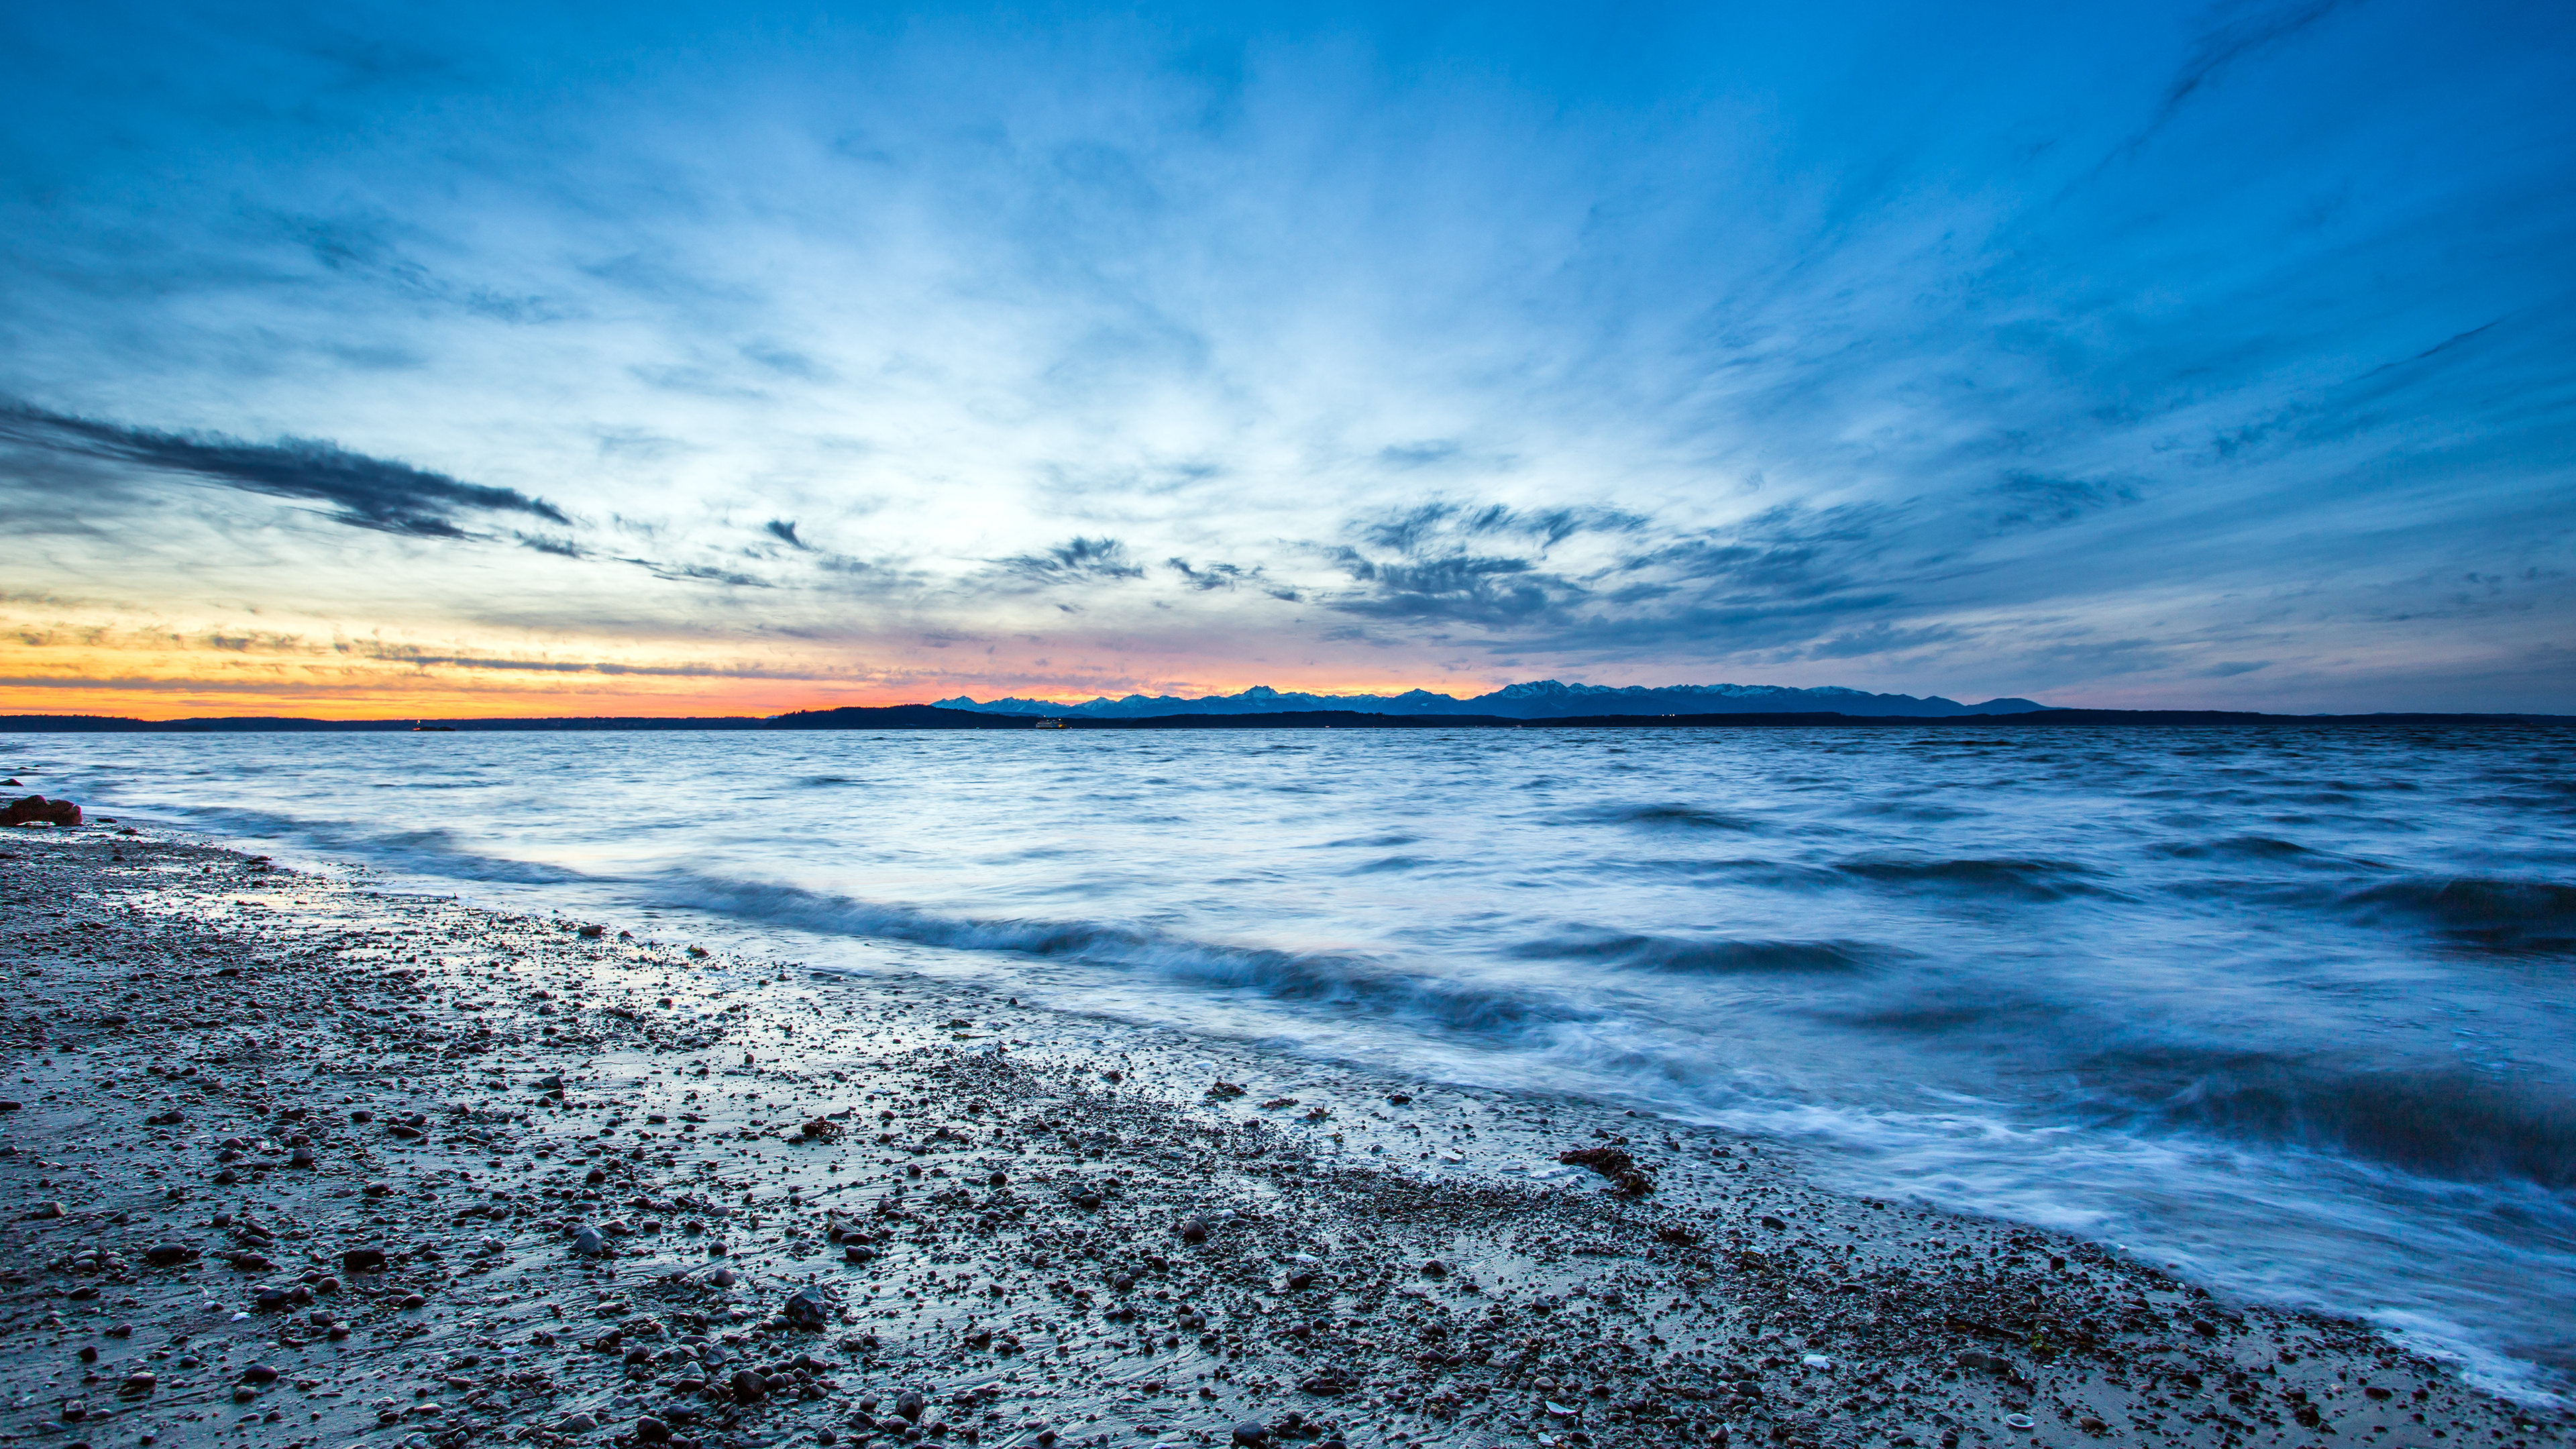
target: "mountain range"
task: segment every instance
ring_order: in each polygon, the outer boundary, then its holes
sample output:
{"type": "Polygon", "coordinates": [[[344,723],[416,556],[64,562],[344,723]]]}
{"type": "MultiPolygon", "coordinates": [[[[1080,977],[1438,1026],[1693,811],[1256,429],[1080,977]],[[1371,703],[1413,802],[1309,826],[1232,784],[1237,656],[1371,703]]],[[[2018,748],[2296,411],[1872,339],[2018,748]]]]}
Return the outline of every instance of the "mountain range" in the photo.
{"type": "Polygon", "coordinates": [[[1250,714],[1292,711],[1340,710],[1409,715],[1466,714],[1531,719],[1581,716],[1829,712],[1852,716],[1927,717],[2030,713],[2049,708],[2024,698],[1999,698],[1971,705],[1940,697],[1881,694],[1834,686],[1811,688],[1730,684],[1608,687],[1548,680],[1515,684],[1465,699],[1418,689],[1395,695],[1317,695],[1256,686],[1236,694],[1193,699],[1135,694],[1114,700],[1102,696],[1073,705],[1043,700],[1004,698],[980,702],[965,696],[935,701],[936,707],[995,714],[1063,717],[1134,718],[1188,714],[1250,714]]]}

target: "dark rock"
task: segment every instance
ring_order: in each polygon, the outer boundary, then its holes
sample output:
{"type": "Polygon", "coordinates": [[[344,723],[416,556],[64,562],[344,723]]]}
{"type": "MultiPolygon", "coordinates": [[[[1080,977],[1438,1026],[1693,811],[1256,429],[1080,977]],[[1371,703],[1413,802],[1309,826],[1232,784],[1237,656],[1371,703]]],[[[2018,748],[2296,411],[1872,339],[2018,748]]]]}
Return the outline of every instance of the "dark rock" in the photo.
{"type": "Polygon", "coordinates": [[[668,1442],[673,1435],[668,1423],[650,1415],[638,1418],[633,1431],[635,1439],[641,1443],[658,1444],[668,1442]]]}
{"type": "Polygon", "coordinates": [[[1629,1153],[1616,1147],[1596,1147],[1570,1150],[1560,1154],[1559,1162],[1587,1168],[1610,1180],[1617,1191],[1632,1196],[1641,1196],[1654,1191],[1653,1179],[1639,1168],[1629,1153]]]}
{"type": "Polygon", "coordinates": [[[828,1301],[819,1289],[807,1287],[790,1294],[784,1304],[783,1311],[789,1323],[798,1328],[820,1331],[831,1318],[828,1301]]]}
{"type": "Polygon", "coordinates": [[[1270,1427],[1264,1422],[1256,1419],[1243,1421],[1234,1425],[1231,1430],[1231,1442],[1242,1449],[1264,1449],[1270,1439],[1270,1427]]]}
{"type": "Polygon", "coordinates": [[[351,1274],[384,1272],[388,1261],[386,1252],[382,1248],[364,1247],[346,1250],[343,1255],[343,1269],[351,1274]]]}
{"type": "Polygon", "coordinates": [[[1204,1243],[1209,1235],[1209,1226],[1203,1218],[1194,1216],[1184,1220],[1179,1226],[1178,1235],[1185,1243],[1194,1244],[1204,1243]]]}
{"type": "Polygon", "coordinates": [[[926,1408],[926,1398],[920,1390],[906,1389],[898,1395],[895,1404],[896,1413],[909,1422],[918,1423],[926,1408]]]}
{"type": "Polygon", "coordinates": [[[62,826],[78,826],[84,822],[80,807],[68,800],[48,800],[40,795],[31,795],[17,800],[0,810],[0,827],[46,824],[62,826]]]}
{"type": "Polygon", "coordinates": [[[730,1376],[729,1383],[735,1401],[739,1403],[755,1403],[766,1397],[769,1387],[765,1377],[749,1369],[738,1369],[730,1376]]]}
{"type": "Polygon", "coordinates": [[[173,1243],[162,1243],[146,1249],[142,1255],[150,1265],[164,1267],[175,1266],[196,1260],[199,1256],[199,1250],[183,1244],[173,1243]]]}

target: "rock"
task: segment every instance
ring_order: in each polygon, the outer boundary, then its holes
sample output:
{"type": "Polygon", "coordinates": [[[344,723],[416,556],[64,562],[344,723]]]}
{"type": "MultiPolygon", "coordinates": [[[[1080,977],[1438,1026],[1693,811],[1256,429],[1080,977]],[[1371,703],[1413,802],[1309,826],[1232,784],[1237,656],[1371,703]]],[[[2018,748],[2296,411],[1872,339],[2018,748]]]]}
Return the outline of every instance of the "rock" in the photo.
{"type": "Polygon", "coordinates": [[[589,1413],[576,1411],[560,1419],[555,1426],[557,1432],[568,1434],[586,1434],[598,1428],[597,1420],[589,1413]]]}
{"type": "Polygon", "coordinates": [[[36,1204],[27,1214],[28,1219],[45,1220],[59,1219],[66,1215],[65,1205],[58,1201],[46,1201],[36,1204]]]}
{"type": "Polygon", "coordinates": [[[633,1435],[639,1443],[657,1444],[669,1442],[672,1437],[672,1430],[662,1419],[647,1415],[639,1418],[634,1426],[633,1435]]]}
{"type": "Polygon", "coordinates": [[[1597,1147],[1569,1150],[1560,1154],[1558,1161],[1565,1164],[1585,1167],[1610,1180],[1615,1190],[1627,1195],[1641,1196],[1654,1191],[1653,1179],[1639,1168],[1629,1153],[1616,1147],[1597,1147]]]}
{"type": "Polygon", "coordinates": [[[766,1397],[768,1391],[767,1380],[761,1375],[747,1368],[737,1370],[730,1376],[729,1383],[735,1401],[739,1403],[755,1403],[766,1397]]]}
{"type": "Polygon", "coordinates": [[[587,1257],[607,1256],[608,1248],[606,1237],[598,1227],[584,1223],[572,1232],[571,1251],[577,1255],[587,1257]]]}
{"type": "Polygon", "coordinates": [[[1209,1226],[1202,1217],[1192,1216],[1182,1221],[1178,1229],[1178,1234],[1183,1242],[1191,1244],[1200,1244],[1205,1242],[1209,1235],[1209,1226]]]}
{"type": "Polygon", "coordinates": [[[49,800],[40,795],[31,795],[17,800],[0,810],[0,827],[46,824],[62,826],[79,826],[84,822],[81,808],[69,800],[49,800]]]}
{"type": "Polygon", "coordinates": [[[1270,1427],[1264,1422],[1256,1419],[1242,1421],[1231,1427],[1231,1442],[1242,1449],[1262,1449],[1269,1443],[1270,1427]]]}
{"type": "Polygon", "coordinates": [[[784,1304],[783,1311],[789,1323],[798,1328],[820,1331],[829,1320],[830,1314],[828,1301],[819,1289],[806,1286],[789,1295],[784,1304]]]}
{"type": "Polygon", "coordinates": [[[1449,1271],[1448,1266],[1442,1261],[1435,1259],[1426,1262],[1422,1265],[1421,1272],[1423,1276],[1436,1280],[1445,1278],[1449,1271]]]}
{"type": "Polygon", "coordinates": [[[243,1369],[239,1377],[245,1382],[264,1385],[275,1382],[280,1376],[279,1370],[271,1366],[255,1363],[243,1369]]]}
{"type": "Polygon", "coordinates": [[[138,1371],[128,1375],[120,1386],[119,1393],[121,1397],[134,1398],[149,1397],[157,1387],[157,1377],[149,1372],[138,1371]]]}
{"type": "Polygon", "coordinates": [[[1784,1231],[1787,1226],[1785,1220],[1773,1215],[1766,1214],[1759,1218],[1760,1226],[1773,1231],[1784,1231]]]}
{"type": "Polygon", "coordinates": [[[166,1267],[179,1265],[195,1260],[199,1255],[198,1250],[187,1245],[175,1243],[162,1243],[146,1249],[143,1254],[146,1262],[154,1266],[166,1267]]]}
{"type": "Polygon", "coordinates": [[[350,1273],[378,1273],[385,1270],[388,1260],[385,1249],[373,1247],[362,1247],[346,1250],[342,1258],[344,1270],[350,1273]]]}
{"type": "Polygon", "coordinates": [[[909,1423],[918,1423],[926,1409],[925,1395],[917,1389],[907,1389],[898,1394],[895,1404],[896,1413],[909,1423]]]}

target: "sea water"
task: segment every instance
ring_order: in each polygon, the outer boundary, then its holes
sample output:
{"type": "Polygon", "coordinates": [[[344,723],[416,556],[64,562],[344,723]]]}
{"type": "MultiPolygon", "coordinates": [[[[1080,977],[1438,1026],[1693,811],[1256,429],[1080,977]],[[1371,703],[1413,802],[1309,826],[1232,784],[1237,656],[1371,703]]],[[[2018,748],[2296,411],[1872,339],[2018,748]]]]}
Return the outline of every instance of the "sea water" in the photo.
{"type": "Polygon", "coordinates": [[[0,736],[30,788],[184,825],[300,863],[361,862],[417,885],[822,964],[974,974],[1051,1004],[1470,1083],[1577,1093],[1801,1143],[1828,1183],[2080,1232],[2224,1290],[2363,1316],[2527,1399],[2565,1389],[2576,1365],[2576,784],[2566,765],[2576,731],[2535,728],[1998,728],[1945,727],[0,736]]]}

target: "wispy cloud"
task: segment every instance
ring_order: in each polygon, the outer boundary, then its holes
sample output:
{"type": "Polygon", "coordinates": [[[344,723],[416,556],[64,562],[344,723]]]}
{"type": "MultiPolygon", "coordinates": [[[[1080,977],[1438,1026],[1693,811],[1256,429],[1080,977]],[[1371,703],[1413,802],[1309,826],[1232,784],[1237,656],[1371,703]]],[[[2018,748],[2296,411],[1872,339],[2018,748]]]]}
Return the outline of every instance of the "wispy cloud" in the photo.
{"type": "MultiPolygon", "coordinates": [[[[123,470],[128,477],[206,483],[288,500],[322,503],[337,521],[357,527],[427,538],[464,538],[469,532],[459,520],[483,513],[521,514],[564,525],[571,521],[555,505],[508,488],[474,484],[400,462],[347,451],[326,440],[287,438],[266,445],[212,433],[183,434],[99,421],[47,411],[19,401],[0,400],[0,447],[91,461],[123,470]]],[[[0,470],[0,482],[24,474],[0,470]]]]}

